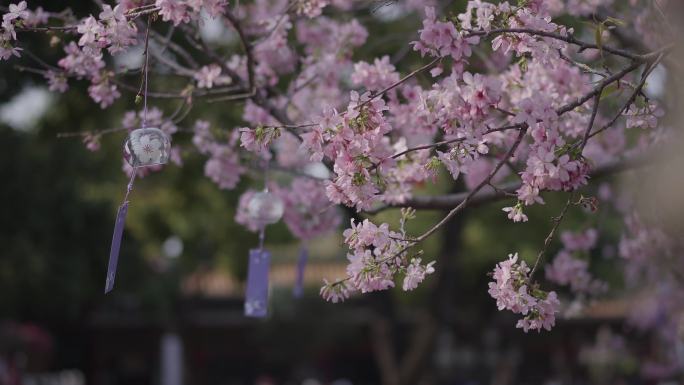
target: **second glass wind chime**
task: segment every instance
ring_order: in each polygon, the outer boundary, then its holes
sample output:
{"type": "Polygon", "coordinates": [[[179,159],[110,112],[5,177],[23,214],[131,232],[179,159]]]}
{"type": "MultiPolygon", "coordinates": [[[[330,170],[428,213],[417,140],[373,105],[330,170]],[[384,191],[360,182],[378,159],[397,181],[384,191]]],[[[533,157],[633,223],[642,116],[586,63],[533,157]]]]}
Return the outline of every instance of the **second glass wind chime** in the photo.
{"type": "Polygon", "coordinates": [[[245,292],[244,313],[246,316],[259,318],[267,316],[268,305],[270,260],[271,256],[270,252],[264,248],[265,230],[266,226],[278,222],[284,213],[284,205],[281,199],[276,195],[270,192],[267,187],[267,182],[265,182],[265,186],[263,191],[255,193],[248,204],[247,209],[248,214],[252,221],[258,225],[259,231],[259,243],[257,248],[250,250],[249,254],[247,283],[245,292]]]}

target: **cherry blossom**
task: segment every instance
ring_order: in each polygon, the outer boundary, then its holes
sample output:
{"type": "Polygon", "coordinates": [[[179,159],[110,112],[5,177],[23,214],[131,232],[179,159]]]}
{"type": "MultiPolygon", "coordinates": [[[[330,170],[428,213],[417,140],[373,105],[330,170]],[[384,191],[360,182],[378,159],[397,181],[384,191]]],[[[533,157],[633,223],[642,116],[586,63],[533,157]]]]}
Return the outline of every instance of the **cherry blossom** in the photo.
{"type": "Polygon", "coordinates": [[[517,322],[516,328],[521,328],[526,332],[533,330],[539,331],[543,329],[550,330],[555,324],[555,314],[559,312],[560,303],[555,292],[547,292],[539,289],[536,284],[530,285],[530,270],[524,261],[518,261],[518,253],[509,255],[508,259],[497,264],[492,275],[494,281],[489,283],[489,293],[497,302],[498,310],[508,310],[525,316],[517,322]]]}
{"type": "Polygon", "coordinates": [[[506,207],[502,209],[503,211],[508,213],[508,218],[512,220],[514,221],[512,222],[526,222],[528,221],[528,217],[524,214],[523,209],[523,205],[519,202],[516,206],[510,207],[506,207]]]}
{"type": "Polygon", "coordinates": [[[341,220],[339,213],[334,206],[331,205],[326,196],[324,184],[311,178],[300,177],[293,180],[289,188],[279,190],[278,195],[282,197],[286,207],[283,219],[293,235],[301,239],[307,240],[333,230],[339,226],[341,220]]]}
{"type": "Polygon", "coordinates": [[[404,291],[408,291],[417,288],[420,283],[425,279],[426,275],[431,274],[435,271],[433,266],[435,262],[433,261],[425,265],[421,265],[421,258],[416,258],[411,260],[411,262],[406,269],[406,275],[404,279],[402,287],[404,291]]]}
{"type": "Polygon", "coordinates": [[[197,82],[197,86],[201,88],[212,88],[216,85],[223,85],[232,83],[230,77],[226,76],[221,76],[222,68],[216,64],[212,64],[207,66],[203,66],[194,76],[197,82]]]}
{"type": "Polygon", "coordinates": [[[27,1],[22,1],[17,4],[9,4],[9,11],[3,15],[3,21],[12,21],[16,19],[25,19],[29,17],[29,11],[27,11],[27,1]]]}

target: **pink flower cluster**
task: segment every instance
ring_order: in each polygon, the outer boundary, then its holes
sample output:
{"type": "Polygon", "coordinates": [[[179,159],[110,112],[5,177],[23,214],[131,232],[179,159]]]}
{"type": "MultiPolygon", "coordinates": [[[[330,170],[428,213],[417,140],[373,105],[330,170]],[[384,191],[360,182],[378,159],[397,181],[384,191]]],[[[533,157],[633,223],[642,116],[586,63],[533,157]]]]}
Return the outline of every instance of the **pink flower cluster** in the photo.
{"type": "Polygon", "coordinates": [[[620,239],[618,247],[619,255],[627,261],[625,273],[630,282],[637,283],[641,277],[654,278],[661,274],[656,263],[659,258],[667,258],[672,256],[672,248],[673,240],[659,227],[650,225],[646,222],[635,212],[629,212],[625,214],[625,229],[620,239]]]}
{"type": "Polygon", "coordinates": [[[256,153],[261,155],[267,159],[270,158],[270,154],[268,150],[271,143],[281,136],[281,129],[278,127],[264,126],[260,125],[253,129],[246,127],[237,130],[240,134],[241,147],[245,148],[248,151],[256,153]]]}
{"type": "Polygon", "coordinates": [[[351,76],[352,83],[357,86],[364,86],[369,91],[379,91],[399,81],[400,77],[395,68],[390,62],[388,56],[384,56],[380,59],[376,58],[373,64],[370,64],[362,61],[355,64],[354,67],[354,71],[351,76]]]}
{"type": "Polygon", "coordinates": [[[425,11],[426,17],[423,21],[423,28],[419,31],[420,35],[420,40],[412,43],[415,50],[420,51],[422,56],[427,54],[436,57],[442,57],[451,56],[457,66],[463,67],[466,60],[472,53],[471,45],[479,44],[479,37],[475,36],[470,37],[457,30],[456,26],[451,22],[447,22],[437,21],[434,8],[430,7],[426,7],[425,11]]]}
{"type": "Polygon", "coordinates": [[[395,286],[395,274],[400,273],[405,273],[402,288],[406,291],[415,289],[428,275],[434,272],[434,261],[423,265],[420,258],[410,258],[407,250],[410,245],[407,241],[402,240],[405,236],[404,232],[391,231],[386,223],[378,226],[366,219],[358,224],[352,219],[350,228],[344,231],[345,243],[351,248],[347,256],[349,263],[347,267],[347,276],[345,280],[332,283],[326,283],[321,290],[321,295],[328,301],[338,301],[344,299],[354,292],[359,291],[364,293],[388,289],[395,286]],[[343,285],[344,290],[337,289],[337,285],[343,285]]]}
{"type": "MultiPolygon", "coordinates": [[[[97,19],[91,15],[80,22],[77,27],[77,32],[81,35],[77,44],[72,42],[64,48],[67,55],[57,63],[65,72],[69,76],[88,79],[92,82],[88,90],[92,99],[103,108],[109,107],[120,95],[117,86],[111,82],[113,72],[104,70],[105,64],[103,57],[102,49],[107,48],[111,54],[118,53],[137,43],[137,29],[134,23],[130,23],[125,14],[125,8],[119,4],[113,8],[105,4],[97,19]]],[[[50,87],[62,91],[67,88],[62,76],[48,73],[47,77],[50,82],[50,87]]]]}
{"type": "Polygon", "coordinates": [[[7,60],[13,56],[20,57],[21,48],[12,45],[12,41],[17,39],[16,35],[15,26],[18,22],[29,19],[30,13],[27,9],[27,5],[26,1],[22,1],[17,4],[9,4],[9,12],[5,13],[2,18],[2,22],[0,32],[0,60],[7,60]]]}
{"type": "Polygon", "coordinates": [[[226,0],[156,0],[155,5],[160,9],[159,13],[162,17],[162,21],[170,21],[176,26],[182,23],[186,23],[195,18],[199,17],[200,11],[205,10],[210,17],[216,17],[223,14],[228,3],[226,0]]]}
{"type": "Polygon", "coordinates": [[[294,71],[297,60],[297,56],[288,43],[288,34],[290,29],[292,29],[292,24],[289,20],[289,16],[275,16],[269,19],[265,22],[268,35],[259,41],[254,48],[254,55],[257,62],[255,70],[255,74],[259,83],[266,84],[273,86],[277,83],[280,75],[288,74],[294,71]]]}
{"type": "Polygon", "coordinates": [[[595,246],[598,234],[595,229],[591,228],[583,232],[576,233],[568,232],[561,233],[561,239],[564,245],[564,249],[559,252],[553,260],[551,264],[546,267],[545,273],[548,280],[560,285],[569,285],[571,290],[576,293],[593,294],[600,294],[607,290],[607,286],[605,282],[593,278],[592,274],[588,271],[589,265],[588,261],[579,258],[580,255],[585,254],[595,246]]]}
{"type": "Polygon", "coordinates": [[[560,304],[554,291],[546,292],[529,283],[529,276],[530,270],[524,261],[518,262],[518,254],[509,254],[508,260],[498,263],[493,272],[494,281],[489,283],[489,293],[497,302],[497,306],[500,311],[505,309],[524,316],[515,326],[521,328],[526,332],[533,330],[539,331],[543,329],[550,330],[555,324],[555,316],[559,311],[560,304]]]}
{"type": "Polygon", "coordinates": [[[632,128],[655,129],[658,124],[658,119],[664,116],[664,111],[658,107],[656,103],[650,100],[644,107],[640,107],[633,103],[628,110],[623,114],[627,117],[626,124],[626,128],[632,128]]]}
{"type": "MultiPolygon", "coordinates": [[[[237,146],[239,131],[234,130],[228,139],[228,143],[222,143],[218,142],[211,132],[209,123],[205,121],[197,121],[194,127],[193,143],[200,153],[210,156],[205,164],[204,171],[205,175],[215,183],[222,189],[234,189],[240,180],[242,174],[246,171],[240,160],[240,155],[237,146]]],[[[248,199],[245,204],[250,201],[248,199]]]]}
{"type": "Polygon", "coordinates": [[[326,114],[312,131],[304,135],[302,146],[311,152],[314,159],[322,159],[323,155],[334,161],[333,170],[336,177],[326,185],[327,197],[334,203],[354,206],[359,210],[368,210],[377,201],[380,190],[379,171],[385,165],[389,166],[393,161],[389,159],[393,153],[385,135],[391,131],[391,127],[386,121],[382,113],[387,109],[384,101],[379,98],[370,100],[368,95],[359,96],[356,92],[352,92],[352,100],[344,114],[338,114],[333,110],[327,110],[326,114]],[[376,172],[371,168],[376,165],[376,172]]]}
{"type": "Polygon", "coordinates": [[[598,237],[598,231],[592,227],[582,232],[576,232],[576,233],[567,231],[563,232],[560,237],[565,249],[572,252],[577,251],[587,252],[588,251],[595,247],[598,237]]]}
{"type": "MultiPolygon", "coordinates": [[[[534,141],[529,147],[529,152],[526,162],[526,169],[520,173],[522,185],[517,191],[519,201],[527,205],[544,202],[539,193],[544,190],[561,191],[572,191],[586,184],[590,167],[586,159],[575,151],[578,147],[579,142],[566,146],[565,141],[559,132],[559,126],[558,118],[554,110],[549,106],[548,101],[539,96],[535,96],[523,100],[520,104],[521,110],[513,119],[514,123],[526,124],[531,130],[531,135],[534,141]]],[[[522,215],[522,206],[516,205],[516,214],[512,216],[513,210],[506,209],[509,213],[509,217],[515,221],[526,218],[522,215]]]]}
{"type": "Polygon", "coordinates": [[[322,14],[322,10],[331,2],[328,0],[302,0],[297,2],[297,6],[296,9],[298,14],[308,16],[306,17],[312,18],[316,17],[322,14]]]}
{"type": "Polygon", "coordinates": [[[546,267],[546,278],[550,281],[560,285],[569,285],[571,290],[576,293],[599,294],[603,292],[607,289],[604,282],[594,279],[588,269],[588,261],[574,257],[573,254],[566,250],[561,250],[556,256],[551,264],[546,267]]]}
{"type": "Polygon", "coordinates": [[[216,85],[224,85],[229,84],[233,81],[229,76],[221,75],[222,69],[218,64],[212,64],[205,66],[201,67],[194,75],[194,77],[197,82],[197,86],[200,88],[212,88],[216,85]]]}
{"type": "Polygon", "coordinates": [[[460,23],[460,27],[466,30],[478,30],[489,31],[491,28],[496,16],[500,12],[498,7],[494,4],[480,1],[481,0],[477,0],[473,1],[469,1],[466,7],[466,11],[458,15],[457,18],[460,23]]]}
{"type": "Polygon", "coordinates": [[[547,190],[562,191],[572,191],[586,184],[589,168],[589,164],[582,158],[573,159],[567,154],[563,154],[558,156],[550,150],[544,147],[536,147],[534,152],[531,153],[527,162],[527,169],[521,175],[524,184],[518,192],[519,199],[529,205],[540,200],[537,191],[547,190]]]}
{"type": "Polygon", "coordinates": [[[343,302],[351,296],[353,289],[349,288],[348,284],[346,280],[337,281],[332,283],[325,279],[324,280],[324,285],[321,287],[320,292],[321,297],[327,301],[334,303],[343,302]]]}
{"type": "Polygon", "coordinates": [[[278,195],[282,198],[285,205],[285,210],[283,219],[291,233],[298,238],[308,240],[336,229],[339,225],[341,220],[338,210],[327,199],[323,183],[314,179],[305,177],[294,178],[289,188],[282,188],[278,189],[278,195]]]}
{"type": "MultiPolygon", "coordinates": [[[[493,39],[492,48],[503,53],[514,52],[518,56],[524,56],[528,55],[543,63],[550,64],[559,59],[559,53],[567,48],[567,44],[563,41],[551,37],[519,33],[502,33],[493,39]]],[[[506,15],[506,19],[502,21],[503,26],[512,29],[529,29],[562,35],[572,34],[573,30],[561,25],[554,23],[548,9],[546,0],[527,1],[523,7],[512,7],[506,2],[500,3],[494,12],[497,16],[506,15]]]]}

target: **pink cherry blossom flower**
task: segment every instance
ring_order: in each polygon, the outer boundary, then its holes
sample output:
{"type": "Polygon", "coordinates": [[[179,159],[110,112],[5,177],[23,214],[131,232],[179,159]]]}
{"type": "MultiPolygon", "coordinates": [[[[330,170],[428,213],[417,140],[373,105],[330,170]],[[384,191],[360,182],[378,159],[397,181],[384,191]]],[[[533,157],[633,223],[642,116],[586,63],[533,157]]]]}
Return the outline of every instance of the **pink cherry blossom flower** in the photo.
{"type": "Polygon", "coordinates": [[[399,81],[400,75],[395,71],[395,67],[389,62],[389,56],[384,56],[380,59],[376,59],[372,65],[365,62],[359,62],[354,65],[354,71],[351,76],[351,80],[354,85],[363,85],[367,90],[374,91],[381,90],[399,81]]]}
{"type": "Polygon", "coordinates": [[[406,272],[402,287],[404,291],[409,291],[414,289],[425,279],[426,275],[434,273],[434,267],[435,261],[430,262],[426,265],[420,265],[421,259],[419,258],[413,258],[411,262],[406,269],[406,272]]]}
{"type": "Polygon", "coordinates": [[[17,4],[9,4],[9,12],[3,15],[3,21],[12,21],[18,19],[25,19],[29,17],[29,13],[27,10],[27,1],[22,1],[17,4]]]}
{"type": "Polygon", "coordinates": [[[593,248],[596,244],[598,236],[597,230],[593,228],[590,228],[583,232],[574,233],[568,231],[562,232],[560,237],[562,241],[565,248],[571,251],[588,251],[593,248]]]}
{"type": "Polygon", "coordinates": [[[306,17],[313,18],[321,15],[323,9],[329,4],[330,0],[306,0],[297,2],[297,7],[296,9],[298,14],[308,16],[306,17]]]}
{"type": "Polygon", "coordinates": [[[324,286],[320,290],[320,294],[322,298],[326,301],[334,303],[342,302],[347,299],[348,299],[352,291],[347,285],[346,281],[342,281],[331,284],[326,280],[324,278],[324,286]]]}
{"type": "Polygon", "coordinates": [[[20,57],[21,57],[20,51],[22,50],[21,48],[8,45],[4,46],[0,46],[0,59],[3,60],[7,60],[13,56],[20,57]]]}
{"type": "Polygon", "coordinates": [[[523,260],[519,262],[517,254],[509,254],[508,259],[496,265],[492,275],[494,281],[489,283],[489,294],[496,300],[498,310],[505,309],[525,316],[515,325],[525,331],[545,329],[549,330],[555,325],[555,315],[559,310],[559,303],[555,292],[546,292],[536,288],[531,289],[529,285],[529,276],[530,270],[523,260]]]}
{"type": "Polygon", "coordinates": [[[46,71],[45,76],[48,81],[50,91],[63,93],[67,91],[69,87],[67,81],[66,76],[60,73],[53,71],[46,71]]]}
{"type": "Polygon", "coordinates": [[[201,67],[198,72],[194,74],[195,79],[199,88],[212,88],[216,85],[223,85],[232,83],[230,77],[226,76],[221,76],[222,69],[219,65],[215,64],[210,65],[201,67]]]}
{"type": "Polygon", "coordinates": [[[101,77],[103,78],[95,79],[95,82],[90,85],[88,89],[89,94],[94,101],[99,104],[101,108],[105,108],[112,104],[115,100],[122,95],[119,93],[116,85],[109,82],[106,77],[101,77]]]}
{"type": "Polygon", "coordinates": [[[331,231],[338,227],[341,221],[339,213],[332,205],[327,198],[323,182],[312,180],[311,178],[295,178],[288,189],[278,188],[278,194],[283,200],[285,204],[285,211],[283,217],[284,221],[293,235],[301,239],[311,239],[331,231]]]}
{"type": "Polygon", "coordinates": [[[528,221],[528,217],[524,214],[522,204],[519,203],[515,206],[511,207],[506,207],[502,209],[503,211],[508,213],[508,219],[514,220],[512,221],[514,222],[526,222],[528,221]]]}
{"type": "Polygon", "coordinates": [[[239,155],[235,148],[227,145],[212,145],[210,151],[210,157],[205,164],[204,173],[208,177],[222,189],[233,189],[239,182],[241,175],[246,171],[240,162],[239,155]]]}
{"type": "Polygon", "coordinates": [[[81,36],[78,42],[78,45],[83,46],[88,45],[92,45],[96,43],[99,35],[103,33],[103,28],[100,24],[93,16],[89,16],[80,23],[77,28],[77,32],[82,35],[81,36]]]}
{"type": "Polygon", "coordinates": [[[160,8],[159,14],[161,15],[163,21],[170,21],[176,26],[182,23],[188,23],[190,20],[190,14],[187,6],[185,2],[180,1],[176,0],[156,0],[155,6],[160,8]]]}

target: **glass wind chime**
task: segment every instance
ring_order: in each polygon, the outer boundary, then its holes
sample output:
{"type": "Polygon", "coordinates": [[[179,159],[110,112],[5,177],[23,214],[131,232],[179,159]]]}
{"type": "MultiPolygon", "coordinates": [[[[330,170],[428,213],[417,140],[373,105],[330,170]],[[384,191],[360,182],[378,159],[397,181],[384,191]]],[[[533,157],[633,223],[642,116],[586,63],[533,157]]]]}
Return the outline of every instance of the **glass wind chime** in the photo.
{"type": "Polygon", "coordinates": [[[147,100],[148,78],[148,58],[147,47],[145,47],[144,77],[143,110],[143,116],[141,128],[131,131],[125,141],[123,148],[123,156],[125,160],[132,168],[131,175],[123,202],[119,207],[116,218],[109,258],[104,294],[108,293],[113,289],[116,276],[120,248],[129,202],[129,198],[138,169],[150,166],[162,165],[168,162],[170,151],[170,137],[158,128],[154,127],[147,127],[147,100]]]}
{"type": "Polygon", "coordinates": [[[284,212],[284,202],[276,195],[270,192],[266,186],[263,191],[255,193],[249,202],[247,208],[248,216],[259,226],[259,243],[258,248],[250,250],[249,257],[247,283],[245,293],[244,314],[249,317],[254,317],[261,318],[266,316],[268,312],[270,253],[264,249],[265,227],[270,224],[278,223],[284,212]]]}

